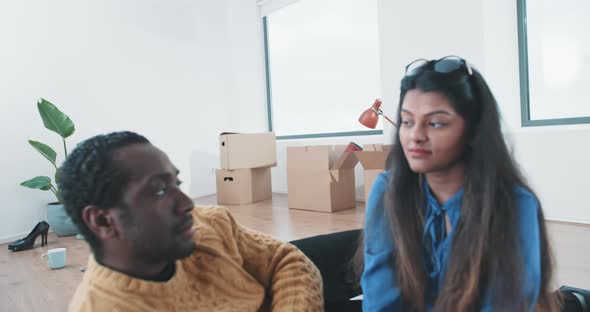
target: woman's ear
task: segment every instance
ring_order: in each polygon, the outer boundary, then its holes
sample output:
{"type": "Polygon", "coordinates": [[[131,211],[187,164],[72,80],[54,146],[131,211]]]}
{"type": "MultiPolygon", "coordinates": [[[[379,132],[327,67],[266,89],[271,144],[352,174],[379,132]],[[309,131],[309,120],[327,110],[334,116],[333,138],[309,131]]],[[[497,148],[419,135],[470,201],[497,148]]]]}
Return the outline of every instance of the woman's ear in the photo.
{"type": "Polygon", "coordinates": [[[100,208],[94,205],[90,205],[83,208],[82,215],[82,220],[86,225],[92,233],[102,240],[107,240],[113,238],[118,237],[119,233],[118,228],[118,219],[115,215],[113,209],[105,208],[100,208]]]}

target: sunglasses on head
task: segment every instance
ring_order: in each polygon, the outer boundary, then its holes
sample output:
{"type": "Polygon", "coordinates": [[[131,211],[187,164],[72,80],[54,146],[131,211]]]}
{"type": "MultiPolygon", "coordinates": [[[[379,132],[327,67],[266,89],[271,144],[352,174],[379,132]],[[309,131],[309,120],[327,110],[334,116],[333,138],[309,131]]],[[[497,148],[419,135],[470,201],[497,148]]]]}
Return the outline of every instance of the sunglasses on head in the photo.
{"type": "Polygon", "coordinates": [[[447,74],[458,70],[464,68],[466,69],[468,74],[471,75],[473,74],[472,67],[463,59],[457,56],[447,56],[440,59],[431,61],[424,59],[419,59],[412,62],[406,66],[405,76],[412,76],[416,75],[426,69],[429,69],[439,73],[447,74]]]}

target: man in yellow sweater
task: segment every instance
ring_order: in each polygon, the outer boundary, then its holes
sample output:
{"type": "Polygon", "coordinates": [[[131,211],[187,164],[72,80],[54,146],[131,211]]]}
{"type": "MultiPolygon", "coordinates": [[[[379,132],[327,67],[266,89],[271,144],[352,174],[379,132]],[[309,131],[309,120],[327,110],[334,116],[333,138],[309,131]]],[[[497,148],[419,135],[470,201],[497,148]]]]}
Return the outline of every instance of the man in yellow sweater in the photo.
{"type": "Polygon", "coordinates": [[[66,210],[88,242],[93,252],[83,279],[70,303],[69,311],[319,311],[323,311],[322,282],[319,272],[312,262],[294,246],[238,225],[226,209],[219,207],[194,207],[192,200],[179,189],[178,171],[165,154],[142,136],[131,132],[118,132],[94,137],[79,144],[61,167],[59,184],[66,210]]]}

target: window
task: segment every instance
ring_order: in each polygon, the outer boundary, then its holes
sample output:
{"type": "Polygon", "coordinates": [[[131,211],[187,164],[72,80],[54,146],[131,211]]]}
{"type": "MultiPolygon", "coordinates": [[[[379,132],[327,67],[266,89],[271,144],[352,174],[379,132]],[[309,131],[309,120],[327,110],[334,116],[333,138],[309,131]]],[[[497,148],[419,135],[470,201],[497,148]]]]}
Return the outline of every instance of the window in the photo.
{"type": "Polygon", "coordinates": [[[359,115],[372,104],[381,94],[378,48],[377,0],[300,0],[270,14],[264,18],[267,65],[267,83],[269,114],[269,128],[277,133],[278,139],[373,134],[381,134],[382,130],[370,131],[358,122],[359,115]]]}
{"type": "Polygon", "coordinates": [[[590,4],[589,0],[534,1],[518,0],[518,18],[522,122],[522,126],[556,125],[565,124],[590,123],[590,93],[588,89],[590,85],[590,40],[587,33],[590,28],[590,22],[587,18],[590,13],[590,4]]]}

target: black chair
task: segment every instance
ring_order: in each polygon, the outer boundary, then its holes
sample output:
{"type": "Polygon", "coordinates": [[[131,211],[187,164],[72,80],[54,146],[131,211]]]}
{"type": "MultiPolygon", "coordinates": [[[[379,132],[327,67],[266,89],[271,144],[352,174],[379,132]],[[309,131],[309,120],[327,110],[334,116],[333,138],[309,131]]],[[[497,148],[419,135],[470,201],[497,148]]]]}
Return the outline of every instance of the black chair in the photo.
{"type": "MultiPolygon", "coordinates": [[[[360,235],[362,230],[351,230],[297,240],[291,242],[310,258],[318,268],[322,276],[324,288],[325,312],[352,312],[362,311],[362,301],[352,301],[348,299],[362,294],[359,278],[353,272],[352,260],[357,249],[360,235]]],[[[590,312],[590,290],[586,290],[567,286],[563,286],[557,291],[563,299],[561,312],[590,312]]]]}
{"type": "Polygon", "coordinates": [[[290,242],[300,249],[318,268],[322,276],[324,289],[325,311],[351,312],[362,311],[362,301],[351,301],[348,299],[362,294],[359,278],[353,273],[353,267],[351,262],[355,254],[358,244],[361,230],[351,230],[349,231],[339,232],[326,235],[320,235],[290,242]]]}
{"type": "Polygon", "coordinates": [[[562,312],[590,312],[590,290],[586,290],[568,286],[562,286],[559,290],[563,299],[562,312]]]}

